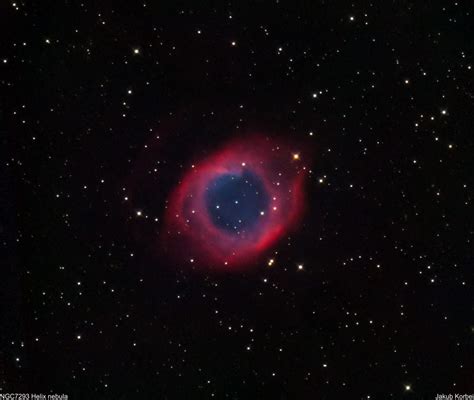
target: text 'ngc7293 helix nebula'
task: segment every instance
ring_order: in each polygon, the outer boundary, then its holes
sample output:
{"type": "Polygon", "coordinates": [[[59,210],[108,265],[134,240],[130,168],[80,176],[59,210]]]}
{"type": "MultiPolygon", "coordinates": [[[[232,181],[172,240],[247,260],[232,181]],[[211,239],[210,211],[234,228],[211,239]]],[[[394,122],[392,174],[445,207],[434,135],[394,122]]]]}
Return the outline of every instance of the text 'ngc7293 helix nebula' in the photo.
{"type": "Polygon", "coordinates": [[[288,144],[262,136],[254,136],[231,141],[222,148],[201,161],[191,166],[175,189],[171,193],[165,220],[165,229],[166,243],[172,247],[176,255],[194,260],[200,265],[217,269],[239,269],[251,266],[259,257],[285,234],[296,226],[304,208],[303,183],[308,170],[301,153],[295,150],[288,144]]]}

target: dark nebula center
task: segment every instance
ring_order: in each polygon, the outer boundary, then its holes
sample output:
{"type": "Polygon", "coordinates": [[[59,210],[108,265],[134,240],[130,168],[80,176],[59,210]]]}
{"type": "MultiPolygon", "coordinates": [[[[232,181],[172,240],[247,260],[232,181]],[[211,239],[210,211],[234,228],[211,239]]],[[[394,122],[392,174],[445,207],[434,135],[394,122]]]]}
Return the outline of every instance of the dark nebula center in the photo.
{"type": "Polygon", "coordinates": [[[261,218],[266,214],[269,207],[269,197],[262,181],[255,174],[245,169],[242,174],[223,174],[212,181],[208,190],[206,197],[206,206],[212,222],[217,227],[238,234],[243,231],[254,228],[261,218]]]}

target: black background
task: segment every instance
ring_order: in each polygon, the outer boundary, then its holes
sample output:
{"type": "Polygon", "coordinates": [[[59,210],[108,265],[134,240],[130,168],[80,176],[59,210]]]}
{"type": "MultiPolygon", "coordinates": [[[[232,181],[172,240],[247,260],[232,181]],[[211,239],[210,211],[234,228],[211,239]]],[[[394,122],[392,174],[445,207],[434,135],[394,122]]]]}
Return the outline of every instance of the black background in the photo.
{"type": "Polygon", "coordinates": [[[71,398],[258,399],[332,399],[347,396],[363,399],[435,398],[436,393],[474,393],[473,246],[473,53],[474,19],[468,2],[269,2],[257,1],[211,2],[2,2],[0,64],[2,256],[0,283],[0,392],[67,393],[71,398]],[[315,155],[307,185],[307,213],[301,227],[267,253],[276,263],[270,269],[264,260],[247,272],[217,274],[164,260],[149,250],[160,231],[167,195],[191,164],[240,132],[260,129],[282,133],[310,148],[315,155]],[[138,218],[136,210],[145,210],[149,218],[138,218]]]}

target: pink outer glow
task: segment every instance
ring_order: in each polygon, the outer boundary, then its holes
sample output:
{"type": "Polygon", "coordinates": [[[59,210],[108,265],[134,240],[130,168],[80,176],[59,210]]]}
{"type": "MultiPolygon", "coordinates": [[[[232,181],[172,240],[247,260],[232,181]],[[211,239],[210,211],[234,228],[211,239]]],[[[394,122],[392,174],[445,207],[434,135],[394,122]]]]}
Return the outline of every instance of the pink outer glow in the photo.
{"type": "Polygon", "coordinates": [[[303,207],[303,184],[306,172],[301,156],[295,157],[295,151],[284,143],[256,135],[233,141],[205,159],[191,166],[169,198],[165,221],[164,241],[168,250],[172,250],[175,256],[204,267],[223,269],[239,269],[254,265],[265,250],[272,246],[284,235],[294,228],[301,218],[303,207]],[[227,173],[240,174],[244,169],[248,169],[258,176],[262,181],[271,201],[270,207],[261,218],[255,229],[243,232],[238,235],[227,232],[214,226],[209,216],[205,202],[205,197],[209,182],[220,175],[227,173]]]}

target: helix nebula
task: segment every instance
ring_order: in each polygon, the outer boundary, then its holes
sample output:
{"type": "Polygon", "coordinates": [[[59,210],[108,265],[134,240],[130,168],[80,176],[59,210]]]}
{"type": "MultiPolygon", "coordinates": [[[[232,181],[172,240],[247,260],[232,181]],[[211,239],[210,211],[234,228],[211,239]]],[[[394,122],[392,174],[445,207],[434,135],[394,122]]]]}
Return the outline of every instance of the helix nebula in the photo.
{"type": "Polygon", "coordinates": [[[303,189],[304,179],[308,171],[305,158],[302,153],[287,143],[266,137],[255,135],[231,141],[204,159],[190,166],[170,195],[165,221],[166,243],[173,248],[175,255],[197,264],[217,269],[241,269],[255,264],[257,260],[286,234],[293,230],[301,219],[304,203],[303,189]]]}

